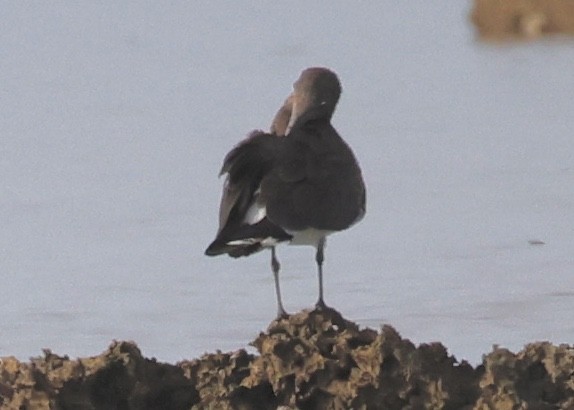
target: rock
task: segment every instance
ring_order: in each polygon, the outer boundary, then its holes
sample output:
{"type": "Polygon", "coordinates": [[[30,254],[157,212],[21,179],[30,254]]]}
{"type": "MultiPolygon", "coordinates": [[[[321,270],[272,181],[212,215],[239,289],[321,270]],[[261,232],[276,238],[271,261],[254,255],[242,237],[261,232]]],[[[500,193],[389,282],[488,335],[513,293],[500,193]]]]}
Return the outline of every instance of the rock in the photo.
{"type": "Polygon", "coordinates": [[[574,349],[566,345],[555,346],[547,342],[529,344],[519,353],[515,354],[505,349],[495,348],[493,352],[484,357],[483,364],[486,371],[480,382],[482,393],[476,407],[478,409],[527,409],[548,410],[557,408],[564,409],[574,409],[574,349]]]}
{"type": "Polygon", "coordinates": [[[199,401],[198,393],[189,378],[185,377],[183,369],[172,365],[159,363],[154,360],[144,359],[134,342],[114,342],[107,351],[98,356],[84,359],[71,360],[66,356],[59,356],[48,350],[43,351],[45,356],[33,359],[28,363],[22,363],[13,358],[3,358],[0,363],[0,404],[2,409],[160,409],[175,409],[190,408],[193,403],[199,401]]]}
{"type": "Polygon", "coordinates": [[[481,37],[487,39],[498,39],[517,38],[534,39],[543,35],[560,33],[574,35],[574,2],[568,0],[475,0],[471,18],[481,37]]]}
{"type": "Polygon", "coordinates": [[[321,311],[304,311],[274,322],[252,342],[260,354],[253,356],[242,349],[231,353],[218,352],[175,364],[160,363],[144,357],[133,342],[114,342],[102,355],[72,360],[45,350],[43,356],[24,364],[11,356],[0,361],[0,404],[3,409],[319,409],[574,409],[574,348],[566,345],[556,346],[546,342],[530,344],[517,354],[496,346],[476,368],[464,361],[458,362],[441,343],[415,345],[402,337],[390,326],[383,326],[381,330],[364,329],[345,319],[336,310],[328,309],[321,311]]]}

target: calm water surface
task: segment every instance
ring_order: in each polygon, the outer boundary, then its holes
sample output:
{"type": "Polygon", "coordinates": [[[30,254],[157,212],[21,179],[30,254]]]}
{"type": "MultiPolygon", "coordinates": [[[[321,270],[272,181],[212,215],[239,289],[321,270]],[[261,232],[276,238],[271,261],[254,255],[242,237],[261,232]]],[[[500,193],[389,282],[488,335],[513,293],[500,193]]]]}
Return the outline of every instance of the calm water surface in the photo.
{"type": "MultiPolygon", "coordinates": [[[[355,6],[344,2],[235,5],[223,2],[132,5],[115,3],[50,5],[21,2],[5,3],[0,18],[0,175],[0,268],[2,296],[0,355],[34,356],[45,347],[74,356],[98,354],[114,339],[135,339],[146,355],[169,361],[195,357],[205,351],[232,350],[245,346],[274,316],[275,304],[268,252],[243,260],[204,257],[202,252],[216,231],[221,181],[216,178],[222,158],[229,149],[255,127],[266,129],[300,71],[307,66],[324,65],[338,72],[345,89],[333,122],[360,160],[368,186],[368,214],[361,224],[330,238],[326,254],[325,300],[350,319],[375,328],[386,322],[417,343],[441,340],[455,356],[475,362],[496,343],[516,350],[529,341],[573,342],[571,313],[574,309],[574,142],[573,89],[574,42],[560,39],[531,44],[485,45],[476,42],[467,17],[470,5],[465,2],[422,2],[388,3],[355,6]]],[[[293,311],[312,306],[318,293],[312,248],[284,247],[279,250],[285,306],[293,311]]]]}

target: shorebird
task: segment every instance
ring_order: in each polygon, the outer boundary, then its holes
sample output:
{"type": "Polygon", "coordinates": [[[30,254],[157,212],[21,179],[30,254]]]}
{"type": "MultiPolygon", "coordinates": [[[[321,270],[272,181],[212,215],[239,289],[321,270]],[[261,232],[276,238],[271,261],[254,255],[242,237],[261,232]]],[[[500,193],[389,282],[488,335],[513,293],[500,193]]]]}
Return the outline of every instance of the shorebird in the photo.
{"type": "Polygon", "coordinates": [[[280,264],[276,256],[275,246],[283,241],[295,245],[310,245],[315,247],[319,286],[319,296],[315,306],[318,310],[327,308],[323,296],[323,271],[324,251],[327,235],[344,230],[361,220],[365,213],[365,187],[360,168],[352,151],[331,125],[331,119],[341,93],[341,85],[335,73],[325,68],[313,67],[304,70],[293,86],[294,90],[277,113],[271,127],[271,132],[254,131],[228,153],[224,160],[220,175],[226,174],[219,214],[219,227],[216,237],[204,253],[210,256],[227,254],[233,257],[247,256],[266,248],[271,249],[271,264],[275,282],[278,318],[288,316],[282,302],[279,281],[280,264]]]}

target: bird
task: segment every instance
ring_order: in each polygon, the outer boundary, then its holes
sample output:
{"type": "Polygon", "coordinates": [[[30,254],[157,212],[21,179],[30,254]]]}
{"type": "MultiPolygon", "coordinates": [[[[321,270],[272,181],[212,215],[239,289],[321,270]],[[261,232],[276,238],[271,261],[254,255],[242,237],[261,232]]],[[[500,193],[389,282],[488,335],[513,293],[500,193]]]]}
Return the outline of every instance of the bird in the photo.
{"type": "Polygon", "coordinates": [[[275,116],[269,132],[254,130],[225,156],[219,176],[226,175],[219,211],[219,226],[216,236],[204,253],[210,257],[225,254],[235,258],[251,255],[264,249],[270,249],[277,304],[277,318],[289,317],[282,303],[279,278],[280,264],[276,254],[276,246],[281,243],[314,246],[320,294],[314,307],[318,310],[328,309],[323,294],[323,272],[324,252],[327,235],[347,229],[361,220],[366,213],[366,189],[361,170],[354,153],[330,123],[342,91],[340,80],[333,71],[324,67],[311,67],[304,70],[293,85],[293,90],[275,116]]]}

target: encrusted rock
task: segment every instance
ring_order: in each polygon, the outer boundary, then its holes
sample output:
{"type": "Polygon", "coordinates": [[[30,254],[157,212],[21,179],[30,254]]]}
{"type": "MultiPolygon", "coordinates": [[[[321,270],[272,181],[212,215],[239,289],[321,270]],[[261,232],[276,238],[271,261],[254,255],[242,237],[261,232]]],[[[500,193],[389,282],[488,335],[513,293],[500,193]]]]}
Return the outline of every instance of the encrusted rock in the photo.
{"type": "Polygon", "coordinates": [[[574,348],[566,345],[556,346],[546,342],[530,344],[517,354],[498,347],[484,357],[483,363],[475,368],[464,361],[458,362],[441,343],[431,343],[418,346],[403,338],[390,326],[383,326],[379,332],[363,328],[345,319],[335,310],[328,309],[321,311],[305,311],[271,323],[266,332],[260,334],[253,343],[260,354],[252,355],[242,349],[232,353],[217,352],[173,365],[145,358],[133,342],[115,342],[100,356],[72,360],[45,350],[43,356],[24,363],[10,356],[0,360],[0,408],[5,409],[257,409],[302,409],[471,409],[482,410],[503,409],[574,409],[574,348]]]}

